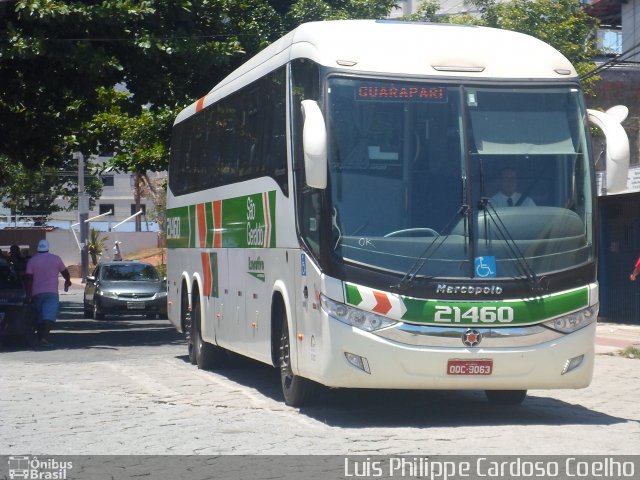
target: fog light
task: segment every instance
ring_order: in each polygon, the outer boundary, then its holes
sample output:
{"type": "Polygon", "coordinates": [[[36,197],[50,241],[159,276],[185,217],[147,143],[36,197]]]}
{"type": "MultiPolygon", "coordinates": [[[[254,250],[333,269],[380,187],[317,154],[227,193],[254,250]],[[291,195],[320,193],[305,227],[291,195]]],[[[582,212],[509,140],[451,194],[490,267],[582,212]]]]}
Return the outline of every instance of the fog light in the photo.
{"type": "Polygon", "coordinates": [[[561,374],[563,375],[576,368],[581,364],[584,358],[584,355],[579,355],[581,356],[574,357],[566,361],[563,369],[561,374]]]}
{"type": "Polygon", "coordinates": [[[361,370],[369,374],[370,374],[369,364],[366,358],[347,352],[345,352],[345,356],[349,363],[361,370]]]}

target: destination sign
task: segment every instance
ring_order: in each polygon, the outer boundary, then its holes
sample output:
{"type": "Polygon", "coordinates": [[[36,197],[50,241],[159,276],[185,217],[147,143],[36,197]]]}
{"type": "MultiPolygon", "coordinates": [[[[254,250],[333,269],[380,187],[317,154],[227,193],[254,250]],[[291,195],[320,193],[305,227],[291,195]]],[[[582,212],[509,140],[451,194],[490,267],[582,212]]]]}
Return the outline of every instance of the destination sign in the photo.
{"type": "Polygon", "coordinates": [[[445,87],[435,86],[429,86],[421,84],[386,85],[382,84],[374,84],[362,83],[357,87],[356,94],[356,100],[374,101],[405,101],[428,102],[442,102],[446,101],[446,91],[445,87]]]}

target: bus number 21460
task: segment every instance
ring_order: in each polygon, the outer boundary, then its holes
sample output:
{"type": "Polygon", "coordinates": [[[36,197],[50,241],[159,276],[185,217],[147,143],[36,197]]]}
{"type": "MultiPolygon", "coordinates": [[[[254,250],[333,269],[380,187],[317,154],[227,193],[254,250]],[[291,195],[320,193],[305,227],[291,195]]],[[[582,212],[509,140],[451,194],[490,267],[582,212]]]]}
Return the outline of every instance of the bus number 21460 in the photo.
{"type": "Polygon", "coordinates": [[[502,307],[489,306],[477,307],[474,306],[464,310],[459,307],[443,306],[435,306],[435,322],[446,323],[511,323],[514,318],[513,308],[504,306],[502,307]]]}

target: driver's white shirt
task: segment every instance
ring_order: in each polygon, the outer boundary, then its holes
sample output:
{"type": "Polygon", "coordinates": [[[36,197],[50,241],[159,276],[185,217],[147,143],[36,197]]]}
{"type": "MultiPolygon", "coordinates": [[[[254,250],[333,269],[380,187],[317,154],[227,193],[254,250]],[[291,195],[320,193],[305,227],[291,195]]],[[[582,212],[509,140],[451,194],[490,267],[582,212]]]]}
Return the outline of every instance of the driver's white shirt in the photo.
{"type": "Polygon", "coordinates": [[[492,205],[496,208],[508,207],[508,199],[511,198],[514,206],[535,206],[535,202],[529,197],[525,197],[521,204],[518,205],[518,201],[520,200],[521,194],[517,192],[513,193],[510,197],[501,192],[497,192],[490,200],[492,205]]]}

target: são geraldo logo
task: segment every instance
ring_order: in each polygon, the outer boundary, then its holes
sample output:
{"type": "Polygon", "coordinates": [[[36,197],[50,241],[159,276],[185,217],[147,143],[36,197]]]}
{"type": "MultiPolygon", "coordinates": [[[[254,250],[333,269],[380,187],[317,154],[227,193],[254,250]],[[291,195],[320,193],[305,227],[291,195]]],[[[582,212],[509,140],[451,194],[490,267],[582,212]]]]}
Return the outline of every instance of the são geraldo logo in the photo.
{"type": "Polygon", "coordinates": [[[69,478],[68,473],[73,467],[73,462],[69,461],[59,461],[53,458],[42,458],[26,456],[10,456],[8,460],[9,474],[10,479],[56,480],[65,480],[69,478]]]}

